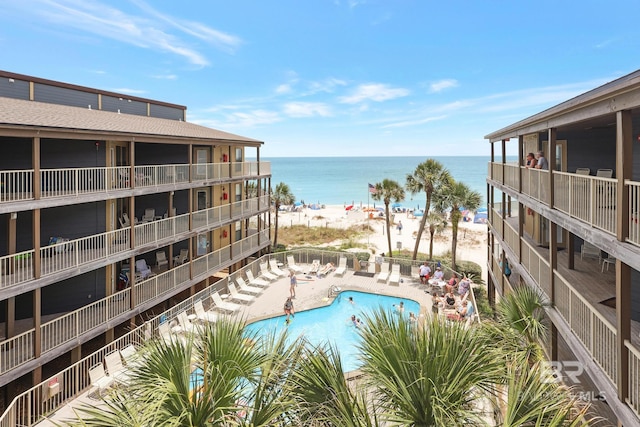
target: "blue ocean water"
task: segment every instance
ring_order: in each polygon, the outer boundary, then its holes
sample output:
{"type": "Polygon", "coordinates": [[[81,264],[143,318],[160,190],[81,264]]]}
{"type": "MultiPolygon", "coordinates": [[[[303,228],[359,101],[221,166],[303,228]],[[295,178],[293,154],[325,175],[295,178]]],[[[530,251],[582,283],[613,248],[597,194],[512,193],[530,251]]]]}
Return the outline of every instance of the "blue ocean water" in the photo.
{"type": "MultiPolygon", "coordinates": [[[[329,205],[367,204],[368,190],[368,183],[374,184],[386,178],[392,179],[404,186],[406,175],[413,172],[417,165],[426,160],[425,157],[275,157],[260,159],[271,162],[272,180],[272,187],[281,182],[288,184],[297,201],[304,200],[306,204],[315,203],[329,205]]],[[[484,206],[486,199],[486,181],[489,156],[443,156],[441,157],[430,157],[442,163],[450,172],[456,180],[466,183],[470,188],[479,192],[482,196],[484,206]]],[[[424,207],[424,193],[412,196],[408,193],[403,205],[412,208],[424,207]]]]}
{"type": "Polygon", "coordinates": [[[352,315],[362,319],[364,313],[370,314],[380,307],[390,312],[397,313],[395,305],[402,301],[404,305],[404,310],[402,315],[408,318],[410,312],[417,315],[420,311],[419,303],[409,299],[355,291],[343,291],[330,305],[305,311],[297,312],[289,325],[285,325],[285,316],[283,315],[255,322],[247,325],[247,330],[261,334],[272,332],[280,333],[286,328],[291,339],[304,335],[312,345],[318,345],[329,342],[338,348],[342,359],[344,372],[352,371],[360,367],[356,345],[360,341],[358,331],[350,319],[352,315]],[[353,298],[354,304],[349,302],[349,297],[353,298]]]}

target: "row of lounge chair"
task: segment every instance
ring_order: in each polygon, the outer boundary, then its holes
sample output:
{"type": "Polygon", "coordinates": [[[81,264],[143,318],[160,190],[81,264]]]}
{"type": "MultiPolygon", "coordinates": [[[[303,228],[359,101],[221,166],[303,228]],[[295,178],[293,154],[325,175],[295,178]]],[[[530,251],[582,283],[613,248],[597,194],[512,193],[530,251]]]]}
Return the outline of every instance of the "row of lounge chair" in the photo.
{"type": "Polygon", "coordinates": [[[381,268],[380,272],[377,277],[376,281],[378,282],[387,283],[391,285],[399,286],[400,280],[400,264],[391,264],[391,270],[389,270],[389,263],[381,263],[381,268]]]}
{"type": "Polygon", "coordinates": [[[121,350],[115,350],[107,354],[102,361],[96,364],[89,369],[89,377],[92,388],[89,392],[89,396],[97,390],[100,395],[114,383],[127,384],[130,379],[130,375],[132,370],[139,366],[141,360],[137,351],[133,344],[129,344],[121,350]]]}

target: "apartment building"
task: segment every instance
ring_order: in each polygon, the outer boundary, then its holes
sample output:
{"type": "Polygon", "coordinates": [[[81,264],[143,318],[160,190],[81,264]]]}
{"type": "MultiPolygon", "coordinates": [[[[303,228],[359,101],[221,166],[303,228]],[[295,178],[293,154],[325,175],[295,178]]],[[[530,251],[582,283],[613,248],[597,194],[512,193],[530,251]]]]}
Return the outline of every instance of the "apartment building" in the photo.
{"type": "Polygon", "coordinates": [[[269,247],[270,164],[259,160],[263,142],[186,122],[184,106],[0,71],[0,200],[0,344],[0,381],[5,405],[17,393],[41,381],[48,371],[59,372],[61,363],[70,364],[91,350],[86,343],[106,344],[132,326],[224,277],[269,247]]]}
{"type": "Polygon", "coordinates": [[[489,244],[488,257],[490,298],[508,291],[515,286],[524,285],[538,289],[549,303],[546,313],[551,330],[545,346],[549,358],[566,379],[569,369],[584,376],[581,386],[587,390],[586,400],[592,400],[598,412],[613,414],[613,422],[627,426],[640,425],[640,149],[640,70],[630,74],[485,136],[492,145],[487,182],[489,205],[489,244]],[[527,168],[525,161],[527,154],[542,151],[548,162],[548,169],[527,168]],[[509,278],[503,275],[503,260],[508,262],[513,273],[509,278]],[[518,151],[517,161],[506,155],[518,151]]]}

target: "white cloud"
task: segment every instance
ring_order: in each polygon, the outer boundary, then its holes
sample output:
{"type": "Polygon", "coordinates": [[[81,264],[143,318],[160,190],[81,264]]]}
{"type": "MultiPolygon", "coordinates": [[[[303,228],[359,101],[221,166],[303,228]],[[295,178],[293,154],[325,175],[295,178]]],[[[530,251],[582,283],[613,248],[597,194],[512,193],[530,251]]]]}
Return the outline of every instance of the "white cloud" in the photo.
{"type": "Polygon", "coordinates": [[[177,75],[173,74],[160,74],[158,75],[153,75],[152,77],[156,79],[171,80],[175,80],[179,77],[177,75]]]}
{"type": "Polygon", "coordinates": [[[382,126],[383,129],[388,128],[395,128],[413,126],[423,124],[430,122],[442,120],[448,117],[445,114],[440,116],[431,117],[427,117],[420,119],[407,121],[403,121],[382,126]]]}
{"type": "Polygon", "coordinates": [[[453,79],[444,79],[439,81],[431,83],[429,88],[429,92],[434,93],[440,92],[446,89],[447,89],[459,86],[459,84],[457,80],[453,79]]]}
{"type": "Polygon", "coordinates": [[[331,112],[329,107],[325,104],[321,103],[299,102],[293,102],[285,104],[283,110],[285,114],[291,117],[308,117],[319,116],[326,117],[331,116],[331,112]]]}
{"type": "Polygon", "coordinates": [[[335,78],[327,78],[327,79],[320,81],[311,82],[309,85],[309,90],[304,95],[311,95],[322,92],[327,93],[332,93],[336,87],[341,86],[346,86],[347,82],[343,80],[335,78]]]}
{"type": "Polygon", "coordinates": [[[277,112],[262,110],[254,110],[246,112],[235,112],[227,115],[225,120],[223,123],[237,127],[239,126],[244,127],[252,127],[258,125],[262,125],[275,123],[283,120],[277,112]]]}
{"type": "Polygon", "coordinates": [[[278,86],[277,87],[275,91],[278,94],[283,94],[290,93],[292,90],[292,88],[290,84],[282,84],[278,86]]]}
{"type": "Polygon", "coordinates": [[[339,97],[340,103],[354,104],[366,101],[372,101],[381,102],[409,95],[410,91],[403,88],[392,88],[385,84],[374,83],[360,85],[350,96],[339,97]]]}
{"type": "Polygon", "coordinates": [[[113,92],[127,94],[137,95],[147,93],[147,91],[138,89],[126,88],[115,88],[117,89],[112,89],[113,92]]]}

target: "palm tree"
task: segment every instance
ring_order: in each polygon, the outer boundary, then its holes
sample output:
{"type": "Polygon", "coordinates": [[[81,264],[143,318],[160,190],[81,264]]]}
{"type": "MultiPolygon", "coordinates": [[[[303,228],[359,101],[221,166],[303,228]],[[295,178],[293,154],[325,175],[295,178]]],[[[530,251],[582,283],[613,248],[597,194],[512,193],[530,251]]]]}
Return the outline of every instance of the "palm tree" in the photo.
{"type": "Polygon", "coordinates": [[[431,205],[432,196],[436,190],[450,179],[450,175],[447,169],[439,162],[433,159],[427,159],[426,161],[419,164],[412,174],[407,174],[405,187],[412,195],[417,193],[424,192],[426,196],[425,209],[420,224],[412,257],[413,261],[417,259],[419,246],[431,205]]]}
{"type": "Polygon", "coordinates": [[[441,233],[446,228],[447,224],[446,218],[439,212],[431,212],[426,219],[426,223],[429,228],[429,234],[430,238],[429,245],[429,260],[433,259],[433,238],[436,233],[441,233]]]}
{"type": "Polygon", "coordinates": [[[452,258],[451,265],[452,270],[456,271],[456,252],[457,246],[458,226],[462,216],[460,208],[464,207],[465,209],[472,210],[477,209],[481,202],[482,198],[479,192],[470,189],[465,183],[456,181],[452,179],[444,186],[442,194],[442,205],[451,208],[450,218],[452,227],[452,245],[451,254],[452,258]]]}
{"type": "Polygon", "coordinates": [[[372,198],[377,201],[383,200],[385,206],[386,226],[389,251],[389,257],[393,257],[392,250],[390,227],[390,213],[389,206],[392,200],[396,202],[400,202],[404,200],[405,196],[405,191],[399,183],[393,180],[387,179],[383,179],[382,183],[376,183],[375,188],[375,193],[372,194],[372,198]]]}
{"type": "Polygon", "coordinates": [[[275,191],[273,192],[271,197],[274,203],[275,209],[275,227],[273,247],[277,247],[278,231],[278,218],[279,210],[280,206],[285,205],[289,205],[295,202],[295,197],[292,193],[289,186],[285,183],[281,182],[276,185],[275,191]]]}

